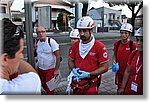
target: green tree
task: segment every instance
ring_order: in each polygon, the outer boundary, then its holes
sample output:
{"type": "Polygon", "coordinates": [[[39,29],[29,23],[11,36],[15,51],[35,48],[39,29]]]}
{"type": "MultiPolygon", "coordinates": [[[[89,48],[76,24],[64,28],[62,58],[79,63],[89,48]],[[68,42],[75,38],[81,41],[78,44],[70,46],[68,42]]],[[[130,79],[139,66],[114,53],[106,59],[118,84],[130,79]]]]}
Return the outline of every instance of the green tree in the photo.
{"type": "Polygon", "coordinates": [[[16,16],[17,17],[13,17],[12,20],[13,21],[22,21],[22,19],[20,17],[16,16]]]}
{"type": "Polygon", "coordinates": [[[64,31],[68,31],[68,15],[64,13],[59,13],[58,18],[57,16],[57,21],[59,30],[64,31]]]}

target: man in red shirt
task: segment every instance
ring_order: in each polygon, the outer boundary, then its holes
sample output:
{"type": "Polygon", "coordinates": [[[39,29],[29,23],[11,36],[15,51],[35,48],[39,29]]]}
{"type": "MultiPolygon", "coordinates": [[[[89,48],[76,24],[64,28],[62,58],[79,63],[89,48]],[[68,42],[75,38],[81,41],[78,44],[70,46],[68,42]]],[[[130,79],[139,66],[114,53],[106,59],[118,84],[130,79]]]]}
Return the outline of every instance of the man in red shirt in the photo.
{"type": "Polygon", "coordinates": [[[115,83],[116,83],[118,88],[117,91],[120,89],[122,82],[125,69],[126,69],[128,58],[131,52],[136,49],[136,42],[132,42],[129,38],[132,32],[132,25],[128,23],[124,24],[121,27],[120,32],[121,40],[117,40],[114,44],[114,50],[113,48],[114,53],[113,58],[113,64],[117,64],[116,63],[119,65],[119,69],[116,73],[115,79],[115,83]]]}
{"type": "Polygon", "coordinates": [[[69,67],[73,72],[75,76],[73,79],[72,83],[71,83],[73,91],[73,94],[81,94],[90,95],[94,95],[98,94],[97,85],[98,79],[99,81],[98,76],[99,76],[104,73],[107,72],[108,68],[108,60],[109,62],[108,56],[108,52],[104,44],[103,43],[96,40],[95,39],[92,33],[94,25],[94,21],[89,16],[85,16],[85,17],[80,18],[77,23],[77,27],[79,31],[80,37],[80,41],[78,41],[72,45],[72,48],[69,53],[68,63],[69,67]]]}
{"type": "Polygon", "coordinates": [[[120,94],[124,94],[122,93],[129,95],[142,95],[143,93],[143,30],[144,29],[140,28],[136,31],[135,36],[137,40],[137,50],[134,50],[130,55],[128,60],[127,67],[124,74],[122,85],[118,93],[120,94]]]}

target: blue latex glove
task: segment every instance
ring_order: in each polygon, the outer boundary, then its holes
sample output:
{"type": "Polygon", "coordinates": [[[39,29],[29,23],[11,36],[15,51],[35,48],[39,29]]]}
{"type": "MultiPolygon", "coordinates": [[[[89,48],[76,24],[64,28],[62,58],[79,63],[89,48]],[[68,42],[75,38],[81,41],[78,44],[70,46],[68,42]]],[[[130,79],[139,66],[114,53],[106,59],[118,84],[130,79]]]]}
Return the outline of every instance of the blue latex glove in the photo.
{"type": "Polygon", "coordinates": [[[112,71],[116,73],[119,69],[119,65],[120,64],[116,63],[112,65],[112,71]]]}
{"type": "Polygon", "coordinates": [[[72,79],[78,82],[80,81],[79,77],[77,76],[72,79]]]}
{"type": "Polygon", "coordinates": [[[79,72],[78,74],[79,68],[73,68],[72,71],[75,76],[79,76],[79,72]]]}
{"type": "Polygon", "coordinates": [[[73,81],[74,80],[76,80],[78,83],[80,81],[78,75],[79,77],[79,73],[77,72],[79,72],[79,68],[73,68],[72,71],[74,75],[73,81]]]}
{"type": "Polygon", "coordinates": [[[81,79],[90,77],[90,73],[85,71],[79,70],[78,72],[80,73],[78,77],[79,77],[79,81],[81,79]]]}

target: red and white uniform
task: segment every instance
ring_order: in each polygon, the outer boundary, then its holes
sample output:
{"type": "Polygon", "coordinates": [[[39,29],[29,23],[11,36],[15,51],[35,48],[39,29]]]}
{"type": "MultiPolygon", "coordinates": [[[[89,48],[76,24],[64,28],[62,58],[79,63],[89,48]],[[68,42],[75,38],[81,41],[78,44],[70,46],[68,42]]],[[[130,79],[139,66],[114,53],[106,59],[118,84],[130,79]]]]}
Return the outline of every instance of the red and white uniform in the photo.
{"type": "MultiPolygon", "coordinates": [[[[130,49],[130,41],[127,42],[129,43],[123,44],[121,42],[118,48],[116,60],[119,64],[119,69],[117,73],[118,83],[118,89],[120,89],[122,82],[124,73],[127,66],[127,63],[129,55],[131,54],[130,49]]],[[[115,54],[116,52],[116,50],[117,44],[119,40],[117,40],[114,44],[114,49],[113,50],[115,54]]],[[[133,42],[132,49],[133,50],[137,49],[136,48],[136,42],[133,42]]]]}
{"type": "MultiPolygon", "coordinates": [[[[74,59],[74,63],[76,68],[80,68],[82,70],[87,72],[91,72],[99,68],[100,68],[100,66],[101,64],[106,62],[109,61],[108,56],[108,52],[104,44],[94,39],[93,45],[91,49],[88,52],[84,58],[82,57],[81,56],[79,50],[79,46],[81,41],[78,41],[74,44],[73,45],[69,53],[69,57],[72,59],[74,59]]],[[[98,94],[97,90],[97,86],[95,86],[97,85],[93,86],[88,89],[83,93],[85,94],[98,94]]],[[[83,80],[79,81],[80,82],[83,80]]]]}
{"type": "Polygon", "coordinates": [[[137,51],[135,55],[134,54],[136,50],[134,51],[133,51],[129,57],[128,62],[128,63],[130,67],[130,74],[129,79],[127,85],[127,87],[125,89],[125,94],[133,94],[131,95],[136,94],[142,95],[143,93],[143,55],[139,53],[141,52],[137,51]]]}

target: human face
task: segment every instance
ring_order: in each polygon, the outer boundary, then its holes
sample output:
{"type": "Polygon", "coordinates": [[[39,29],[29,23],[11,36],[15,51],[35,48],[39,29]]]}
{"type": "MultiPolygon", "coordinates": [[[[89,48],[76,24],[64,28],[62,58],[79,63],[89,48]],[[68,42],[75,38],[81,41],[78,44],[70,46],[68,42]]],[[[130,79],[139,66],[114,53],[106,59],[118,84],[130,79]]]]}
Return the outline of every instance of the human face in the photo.
{"type": "Polygon", "coordinates": [[[122,40],[127,40],[129,38],[130,34],[128,31],[120,31],[120,35],[122,40]]]}
{"type": "Polygon", "coordinates": [[[86,42],[90,40],[91,35],[88,29],[77,29],[79,30],[80,38],[83,42],[86,42]]]}
{"type": "Polygon", "coordinates": [[[20,62],[23,58],[24,57],[22,52],[24,48],[24,43],[23,39],[20,39],[20,48],[16,53],[14,58],[9,58],[7,55],[7,61],[6,59],[7,67],[8,68],[9,68],[11,74],[12,74],[17,71],[17,70],[19,66],[20,62]]]}
{"type": "Polygon", "coordinates": [[[143,37],[136,37],[137,43],[137,50],[139,51],[143,51],[143,37]]]}
{"type": "Polygon", "coordinates": [[[71,43],[72,45],[80,39],[78,38],[69,38],[71,39],[71,43]]]}
{"type": "Polygon", "coordinates": [[[37,37],[41,40],[45,40],[46,36],[46,32],[44,27],[38,27],[37,30],[37,37]]]}

